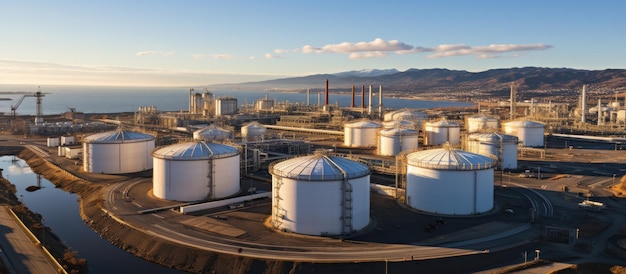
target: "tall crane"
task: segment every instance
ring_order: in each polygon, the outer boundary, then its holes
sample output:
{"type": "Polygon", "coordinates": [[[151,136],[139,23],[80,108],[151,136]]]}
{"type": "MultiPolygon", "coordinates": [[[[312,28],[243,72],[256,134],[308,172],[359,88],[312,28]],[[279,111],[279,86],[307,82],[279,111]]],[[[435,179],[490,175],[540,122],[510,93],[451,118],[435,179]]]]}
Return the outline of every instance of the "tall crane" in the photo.
{"type": "Polygon", "coordinates": [[[37,123],[42,122],[42,98],[48,93],[42,93],[40,87],[39,87],[37,92],[33,93],[34,92],[15,91],[9,92],[0,92],[0,94],[20,94],[22,95],[15,103],[11,105],[11,114],[14,118],[16,115],[16,111],[17,109],[26,97],[35,97],[36,99],[36,115],[35,122],[37,123]]]}

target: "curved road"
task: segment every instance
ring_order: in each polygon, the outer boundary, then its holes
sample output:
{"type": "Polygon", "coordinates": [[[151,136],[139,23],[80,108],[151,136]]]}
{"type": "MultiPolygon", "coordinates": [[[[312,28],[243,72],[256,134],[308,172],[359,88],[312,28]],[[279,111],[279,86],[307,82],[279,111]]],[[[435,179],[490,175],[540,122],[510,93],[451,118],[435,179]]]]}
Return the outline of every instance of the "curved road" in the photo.
{"type": "MultiPolygon", "coordinates": [[[[169,241],[207,251],[272,260],[285,260],[315,262],[349,262],[418,260],[438,258],[484,253],[484,249],[461,248],[465,245],[469,246],[477,243],[492,241],[499,237],[492,235],[486,235],[465,243],[460,243],[454,247],[434,246],[425,246],[405,244],[382,244],[366,242],[356,242],[354,247],[291,246],[284,246],[263,244],[239,240],[197,231],[181,227],[180,223],[169,223],[165,217],[158,214],[138,214],[137,203],[129,202],[128,191],[139,183],[138,181],[129,181],[129,182],[113,185],[104,193],[105,207],[111,217],[122,223],[140,230],[149,235],[169,241]]],[[[513,233],[520,233],[531,227],[523,223],[520,227],[511,228],[511,233],[502,232],[498,234],[501,239],[494,248],[501,246],[514,244],[519,240],[510,239],[515,242],[501,243],[513,233]]],[[[175,213],[165,212],[160,214],[170,215],[175,213]]]]}

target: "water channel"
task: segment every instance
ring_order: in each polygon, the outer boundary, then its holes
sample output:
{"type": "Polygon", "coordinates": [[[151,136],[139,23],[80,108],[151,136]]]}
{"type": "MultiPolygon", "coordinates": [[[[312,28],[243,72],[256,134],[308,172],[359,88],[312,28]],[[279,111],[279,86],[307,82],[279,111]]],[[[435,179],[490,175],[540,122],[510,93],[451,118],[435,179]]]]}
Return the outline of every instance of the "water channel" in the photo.
{"type": "Polygon", "coordinates": [[[57,188],[46,179],[41,178],[40,183],[41,189],[32,192],[26,191],[26,187],[38,184],[38,177],[23,160],[12,156],[1,156],[0,161],[0,168],[4,169],[3,176],[16,186],[16,196],[32,211],[42,215],[45,226],[49,227],[53,233],[63,240],[67,246],[78,252],[78,257],[87,259],[89,272],[90,273],[184,273],[177,270],[167,268],[147,261],[133,255],[111,244],[107,240],[103,239],[83,222],[79,214],[79,205],[77,195],[69,193],[57,188]]]}

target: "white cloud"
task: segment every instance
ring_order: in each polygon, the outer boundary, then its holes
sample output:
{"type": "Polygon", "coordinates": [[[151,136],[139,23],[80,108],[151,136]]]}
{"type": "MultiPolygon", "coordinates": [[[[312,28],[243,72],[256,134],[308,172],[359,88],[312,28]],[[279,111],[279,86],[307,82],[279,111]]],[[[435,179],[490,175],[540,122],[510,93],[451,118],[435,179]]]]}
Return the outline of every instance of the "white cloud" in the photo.
{"type": "Polygon", "coordinates": [[[212,57],[210,58],[222,60],[233,59],[235,58],[235,56],[226,54],[214,54],[210,56],[212,57]]]}
{"type": "Polygon", "coordinates": [[[170,56],[174,54],[174,52],[172,51],[140,51],[136,53],[136,56],[148,56],[155,55],[166,56],[170,56]]]}
{"type": "Polygon", "coordinates": [[[287,53],[290,51],[286,49],[276,49],[275,48],[274,53],[278,54],[282,54],[287,53]]]}
{"type": "Polygon", "coordinates": [[[476,46],[472,47],[465,45],[441,45],[444,47],[437,47],[433,50],[435,53],[426,57],[431,58],[438,58],[468,55],[476,55],[480,58],[495,58],[500,57],[500,54],[507,53],[522,52],[529,51],[544,50],[552,48],[552,46],[544,44],[492,44],[485,46],[476,46]]]}
{"type": "Polygon", "coordinates": [[[208,56],[205,54],[194,54],[193,53],[192,58],[196,60],[204,59],[208,56]]]}
{"type": "Polygon", "coordinates": [[[50,63],[0,59],[0,83],[1,84],[71,85],[108,86],[182,86],[239,82],[258,81],[279,78],[285,75],[245,74],[222,72],[154,69],[127,67],[71,65],[50,63]]]}
{"type": "Polygon", "coordinates": [[[249,56],[248,59],[251,60],[255,60],[256,58],[256,56],[249,56]]]}
{"type": "Polygon", "coordinates": [[[266,53],[265,56],[266,59],[282,59],[283,57],[284,56],[268,53],[266,53]]]}
{"type": "Polygon", "coordinates": [[[344,42],[337,44],[331,44],[320,46],[305,45],[299,51],[306,53],[336,53],[347,54],[349,59],[361,59],[387,57],[390,53],[399,54],[407,54],[432,53],[426,58],[438,58],[469,55],[475,55],[479,58],[483,59],[488,58],[499,58],[503,54],[508,53],[512,56],[519,56],[518,52],[545,50],[553,47],[545,44],[494,44],[483,46],[471,46],[463,44],[443,44],[432,47],[415,46],[396,40],[391,40],[387,41],[377,38],[372,41],[352,43],[348,42],[344,42]]]}

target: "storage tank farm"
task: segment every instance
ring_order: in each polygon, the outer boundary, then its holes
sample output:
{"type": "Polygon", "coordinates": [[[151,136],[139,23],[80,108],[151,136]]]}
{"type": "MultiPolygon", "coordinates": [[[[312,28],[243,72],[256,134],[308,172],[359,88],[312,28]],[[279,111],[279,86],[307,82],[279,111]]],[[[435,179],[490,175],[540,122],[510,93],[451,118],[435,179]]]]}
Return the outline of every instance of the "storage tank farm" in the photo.
{"type": "Polygon", "coordinates": [[[272,176],[272,213],[270,222],[275,229],[301,234],[322,236],[331,235],[345,235],[364,228],[370,223],[370,169],[364,164],[340,157],[327,155],[322,152],[316,152],[315,154],[272,163],[268,170],[272,176]]]}
{"type": "Polygon", "coordinates": [[[377,145],[376,137],[377,133],[381,128],[381,124],[373,121],[367,120],[361,120],[356,122],[355,122],[344,125],[344,145],[350,147],[373,147],[377,145]]]}
{"type": "Polygon", "coordinates": [[[395,127],[397,128],[386,129],[380,130],[378,134],[378,155],[385,156],[394,156],[402,151],[414,149],[418,148],[418,139],[419,131],[412,129],[403,128],[395,127]]]}
{"type": "Polygon", "coordinates": [[[531,121],[525,120],[523,121],[510,121],[503,124],[503,129],[504,133],[518,137],[521,145],[525,147],[544,147],[544,131],[545,127],[542,123],[531,121]]]}
{"type": "Polygon", "coordinates": [[[493,208],[494,198],[494,193],[493,189],[495,160],[489,157],[469,152],[444,147],[444,148],[425,150],[407,154],[406,159],[407,163],[406,176],[406,194],[405,203],[412,208],[431,213],[451,215],[472,215],[487,212],[493,208]]]}
{"type": "Polygon", "coordinates": [[[489,117],[482,115],[476,115],[467,118],[466,125],[467,132],[470,133],[496,131],[499,129],[498,123],[498,119],[493,117],[489,117]]]}
{"type": "Polygon", "coordinates": [[[138,172],[152,169],[153,165],[151,153],[155,146],[155,138],[151,135],[137,132],[121,130],[117,130],[89,135],[83,139],[83,167],[86,172],[94,173],[115,174],[120,174],[138,172]]]}
{"type": "Polygon", "coordinates": [[[219,199],[234,195],[240,191],[240,153],[237,148],[223,144],[197,140],[192,142],[177,144],[158,148],[152,154],[154,164],[153,175],[153,195],[161,199],[186,202],[219,199]]]}
{"type": "Polygon", "coordinates": [[[468,136],[467,145],[467,151],[483,155],[490,157],[494,157],[498,159],[498,166],[501,170],[508,169],[517,169],[518,156],[518,137],[495,132],[491,133],[473,133],[468,136]]]}
{"type": "Polygon", "coordinates": [[[444,119],[439,121],[429,122],[424,123],[424,146],[433,146],[442,145],[447,143],[451,145],[460,145],[460,124],[452,121],[448,121],[444,119]]]}
{"type": "Polygon", "coordinates": [[[403,109],[387,113],[383,116],[385,121],[400,120],[404,120],[414,122],[418,128],[421,127],[423,121],[428,120],[428,116],[426,113],[415,110],[409,109],[403,109]]]}
{"type": "Polygon", "coordinates": [[[214,125],[210,125],[204,128],[193,132],[193,140],[215,141],[219,141],[233,138],[233,135],[231,131],[224,129],[214,125]]]}

